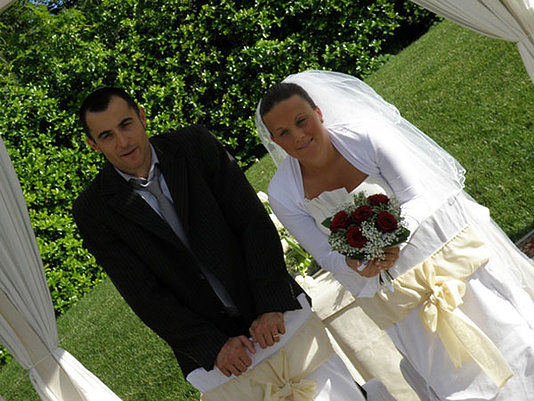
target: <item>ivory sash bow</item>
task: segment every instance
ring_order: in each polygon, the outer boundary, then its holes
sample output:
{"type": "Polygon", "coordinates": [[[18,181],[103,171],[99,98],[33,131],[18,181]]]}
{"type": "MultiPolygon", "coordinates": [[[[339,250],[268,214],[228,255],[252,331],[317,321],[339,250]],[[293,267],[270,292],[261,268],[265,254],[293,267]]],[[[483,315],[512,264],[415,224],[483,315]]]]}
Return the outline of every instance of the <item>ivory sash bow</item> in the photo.
{"type": "Polygon", "coordinates": [[[316,381],[304,379],[318,368],[332,356],[333,350],[323,325],[319,318],[313,313],[308,320],[286,345],[277,352],[247,372],[201,395],[201,401],[282,401],[286,400],[303,401],[312,401],[315,393],[316,381]]]}
{"type": "Polygon", "coordinates": [[[423,324],[428,331],[438,334],[455,367],[460,368],[463,362],[474,360],[497,386],[501,387],[513,374],[501,353],[489,338],[459,308],[463,303],[462,299],[466,289],[465,281],[480,267],[488,261],[487,252],[483,242],[478,239],[476,233],[467,225],[427,259],[397,278],[393,281],[394,293],[383,289],[372,298],[359,298],[358,302],[362,308],[381,328],[385,329],[404,318],[410,310],[421,304],[421,317],[423,324]]]}

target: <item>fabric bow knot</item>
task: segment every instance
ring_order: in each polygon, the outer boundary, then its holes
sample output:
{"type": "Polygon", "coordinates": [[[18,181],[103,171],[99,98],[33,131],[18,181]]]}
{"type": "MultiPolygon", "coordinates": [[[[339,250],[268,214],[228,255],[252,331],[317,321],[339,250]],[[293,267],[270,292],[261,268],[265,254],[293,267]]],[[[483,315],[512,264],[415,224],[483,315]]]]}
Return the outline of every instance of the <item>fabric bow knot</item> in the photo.
{"type": "Polygon", "coordinates": [[[422,318],[425,328],[430,332],[436,332],[438,325],[440,313],[451,312],[464,303],[462,298],[465,293],[466,286],[461,280],[451,279],[440,283],[433,283],[431,287],[432,292],[427,300],[423,303],[422,318]]]}
{"type": "Polygon", "coordinates": [[[437,334],[455,367],[460,368],[465,361],[474,361],[485,372],[498,387],[502,386],[513,374],[502,354],[492,341],[460,308],[464,304],[463,299],[468,287],[467,280],[482,266],[489,260],[487,249],[474,230],[468,224],[425,260],[399,276],[394,280],[395,292],[380,292],[372,299],[364,298],[358,299],[361,306],[384,329],[400,321],[414,308],[421,305],[420,316],[422,325],[431,333],[437,334]]]}
{"type": "Polygon", "coordinates": [[[288,381],[281,387],[271,383],[268,384],[265,392],[264,401],[282,401],[286,400],[297,401],[312,401],[315,393],[316,381],[303,379],[299,381],[288,381]]]}
{"type": "Polygon", "coordinates": [[[436,265],[424,262],[423,271],[430,295],[422,302],[421,317],[424,327],[431,332],[437,332],[455,367],[460,368],[465,361],[474,360],[499,388],[512,376],[512,372],[498,348],[492,342],[469,317],[464,314],[459,308],[463,303],[463,299],[466,289],[466,284],[462,281],[449,276],[436,281],[436,265]]]}

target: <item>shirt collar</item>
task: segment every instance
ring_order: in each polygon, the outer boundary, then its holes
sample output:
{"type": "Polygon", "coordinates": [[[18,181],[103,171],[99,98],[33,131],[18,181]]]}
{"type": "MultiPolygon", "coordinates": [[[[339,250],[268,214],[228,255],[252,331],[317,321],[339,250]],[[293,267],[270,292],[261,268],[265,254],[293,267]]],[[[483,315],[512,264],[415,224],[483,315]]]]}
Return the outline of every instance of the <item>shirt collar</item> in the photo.
{"type": "MultiPolygon", "coordinates": [[[[155,151],[152,145],[153,144],[150,144],[151,150],[151,163],[148,176],[147,181],[149,181],[153,178],[154,174],[154,168],[156,164],[159,164],[159,160],[155,151]]],[[[139,179],[140,177],[133,176],[123,172],[117,168],[115,167],[114,167],[117,172],[128,182],[132,179],[139,179]]]]}

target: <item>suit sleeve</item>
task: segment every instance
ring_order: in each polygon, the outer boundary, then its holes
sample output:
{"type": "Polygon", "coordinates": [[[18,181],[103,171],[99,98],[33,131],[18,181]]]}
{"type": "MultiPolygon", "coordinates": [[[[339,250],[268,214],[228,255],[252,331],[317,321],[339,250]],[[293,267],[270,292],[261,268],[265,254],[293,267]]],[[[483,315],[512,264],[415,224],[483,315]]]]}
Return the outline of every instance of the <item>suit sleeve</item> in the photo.
{"type": "Polygon", "coordinates": [[[98,263],[103,266],[120,293],[141,320],[167,342],[175,352],[183,354],[208,370],[212,369],[218,353],[228,337],[217,328],[180,303],[178,299],[162,284],[156,278],[137,255],[145,253],[149,255],[154,250],[148,249],[139,249],[135,252],[109,228],[114,224],[113,217],[99,209],[97,202],[92,202],[86,197],[81,197],[74,203],[73,214],[80,233],[88,250],[94,255],[98,263]],[[107,216],[104,220],[101,216],[107,216]]]}
{"type": "Polygon", "coordinates": [[[232,156],[226,151],[218,140],[208,130],[200,130],[198,137],[203,143],[200,155],[206,168],[206,174],[211,177],[211,184],[215,195],[228,223],[238,238],[245,259],[248,281],[255,298],[257,314],[275,311],[283,311],[293,309],[299,309],[300,305],[295,298],[295,290],[301,292],[287,272],[280,240],[278,233],[267,212],[243,173],[232,156]]]}

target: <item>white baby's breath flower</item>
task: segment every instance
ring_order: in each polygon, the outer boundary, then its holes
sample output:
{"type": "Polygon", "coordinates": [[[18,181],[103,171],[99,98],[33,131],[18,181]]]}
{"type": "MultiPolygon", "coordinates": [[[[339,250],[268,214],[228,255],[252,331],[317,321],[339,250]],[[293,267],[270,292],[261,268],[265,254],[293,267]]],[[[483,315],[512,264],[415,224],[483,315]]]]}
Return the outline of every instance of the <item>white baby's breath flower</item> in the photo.
{"type": "Polygon", "coordinates": [[[283,225],[282,224],[279,220],[276,215],[271,213],[269,215],[277,230],[280,231],[284,229],[283,225]]]}
{"type": "Polygon", "coordinates": [[[268,196],[265,192],[261,191],[260,190],[257,194],[258,197],[262,203],[268,203],[268,196]]]}
{"type": "Polygon", "coordinates": [[[281,239],[281,242],[284,254],[288,252],[291,248],[289,244],[286,239],[281,239]]]}

